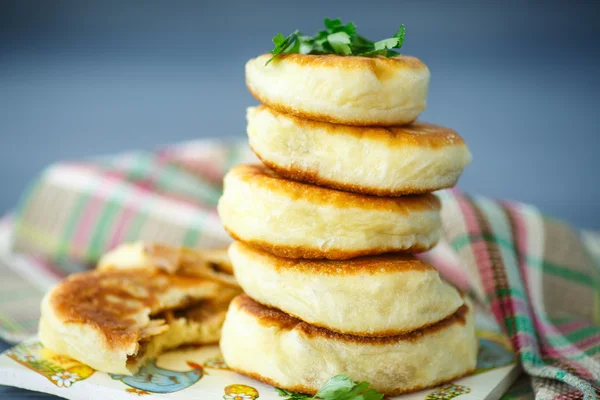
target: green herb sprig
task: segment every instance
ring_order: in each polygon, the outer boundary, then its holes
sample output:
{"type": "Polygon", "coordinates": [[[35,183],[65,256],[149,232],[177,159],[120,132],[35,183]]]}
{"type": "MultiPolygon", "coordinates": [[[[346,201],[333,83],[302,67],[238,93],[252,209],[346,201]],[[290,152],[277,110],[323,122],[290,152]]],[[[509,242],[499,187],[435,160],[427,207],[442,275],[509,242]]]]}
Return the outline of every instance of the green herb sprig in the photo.
{"type": "Polygon", "coordinates": [[[312,399],[329,400],[382,400],[385,396],[374,389],[369,389],[370,384],[366,382],[362,382],[358,383],[353,381],[346,375],[336,375],[323,385],[315,396],[311,396],[299,393],[291,392],[283,389],[275,388],[279,395],[287,400],[308,400],[312,399]]]}
{"type": "Polygon", "coordinates": [[[361,56],[369,57],[378,56],[392,57],[401,54],[391,49],[401,49],[405,36],[405,28],[403,24],[391,38],[373,42],[357,34],[354,22],[343,24],[340,19],[331,19],[325,18],[324,23],[326,29],[320,31],[314,36],[306,36],[297,30],[286,37],[280,33],[273,38],[274,49],[270,52],[274,55],[267,61],[265,65],[269,64],[273,59],[282,54],[331,54],[361,56]]]}

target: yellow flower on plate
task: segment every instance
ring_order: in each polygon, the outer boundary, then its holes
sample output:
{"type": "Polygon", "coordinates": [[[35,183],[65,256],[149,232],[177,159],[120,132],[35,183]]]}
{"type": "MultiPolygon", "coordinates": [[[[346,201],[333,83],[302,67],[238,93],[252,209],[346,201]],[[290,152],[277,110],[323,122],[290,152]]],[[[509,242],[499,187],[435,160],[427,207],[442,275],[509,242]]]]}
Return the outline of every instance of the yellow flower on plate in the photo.
{"type": "Polygon", "coordinates": [[[259,396],[259,392],[254,388],[246,385],[238,384],[233,384],[225,387],[225,394],[223,398],[225,400],[256,400],[259,396]]]}
{"type": "Polygon", "coordinates": [[[66,372],[59,372],[49,378],[59,387],[65,387],[67,388],[71,386],[71,384],[75,382],[80,379],[79,375],[74,373],[66,372]]]}

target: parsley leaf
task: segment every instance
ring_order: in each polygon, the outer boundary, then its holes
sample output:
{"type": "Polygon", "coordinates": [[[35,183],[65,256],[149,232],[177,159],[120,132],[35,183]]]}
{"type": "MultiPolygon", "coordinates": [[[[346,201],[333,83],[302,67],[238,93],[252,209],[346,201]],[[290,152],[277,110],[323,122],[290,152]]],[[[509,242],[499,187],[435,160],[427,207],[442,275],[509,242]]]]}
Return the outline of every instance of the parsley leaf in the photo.
{"type": "Polygon", "coordinates": [[[360,55],[365,56],[370,56],[383,55],[389,57],[397,55],[400,53],[390,50],[396,48],[401,48],[404,41],[405,33],[405,28],[403,24],[401,26],[395,35],[391,38],[382,40],[374,43],[373,46],[374,49],[360,54],[360,55]]]}
{"type": "Polygon", "coordinates": [[[385,39],[374,43],[375,50],[391,49],[396,47],[398,43],[398,39],[396,38],[391,38],[389,39],[385,39]]]}
{"type": "Polygon", "coordinates": [[[275,388],[280,397],[285,397],[285,400],[302,400],[306,399],[309,400],[314,398],[312,396],[300,393],[291,392],[283,389],[277,388],[275,388]]]}
{"type": "Polygon", "coordinates": [[[348,376],[342,375],[336,375],[323,385],[315,397],[328,398],[336,398],[335,396],[346,393],[346,394],[356,385],[348,376]]]}
{"type": "Polygon", "coordinates": [[[342,24],[340,19],[335,19],[333,20],[325,17],[324,24],[327,29],[333,30],[341,26],[342,24]]]}
{"type": "Polygon", "coordinates": [[[326,29],[320,31],[314,36],[304,36],[297,30],[285,38],[281,33],[273,38],[274,48],[271,52],[273,56],[265,63],[268,64],[280,54],[334,54],[370,57],[379,56],[391,57],[401,54],[391,49],[401,49],[405,36],[405,28],[403,24],[391,38],[381,40],[377,42],[373,42],[357,34],[356,26],[352,21],[344,25],[340,19],[333,19],[325,18],[324,23],[326,29]]]}
{"type": "Polygon", "coordinates": [[[299,53],[301,46],[300,39],[300,35],[301,35],[299,31],[295,31],[295,32],[286,37],[285,37],[280,33],[273,38],[273,42],[275,47],[272,51],[273,57],[268,60],[266,64],[270,63],[274,58],[281,54],[294,53],[299,53]]]}
{"type": "Polygon", "coordinates": [[[352,53],[351,47],[349,45],[351,42],[350,36],[345,32],[337,32],[327,36],[327,41],[331,46],[337,54],[351,55],[352,53]]]}
{"type": "Polygon", "coordinates": [[[324,23],[325,26],[329,32],[335,33],[339,32],[343,32],[347,33],[351,37],[356,35],[356,26],[352,21],[345,25],[344,26],[340,19],[330,20],[332,19],[325,18],[324,23]]]}
{"type": "Polygon", "coordinates": [[[323,385],[316,395],[313,397],[304,394],[292,392],[278,388],[275,389],[279,395],[287,400],[345,400],[382,400],[385,396],[374,389],[369,389],[370,384],[367,382],[362,382],[358,383],[353,381],[346,375],[336,375],[323,385]]]}

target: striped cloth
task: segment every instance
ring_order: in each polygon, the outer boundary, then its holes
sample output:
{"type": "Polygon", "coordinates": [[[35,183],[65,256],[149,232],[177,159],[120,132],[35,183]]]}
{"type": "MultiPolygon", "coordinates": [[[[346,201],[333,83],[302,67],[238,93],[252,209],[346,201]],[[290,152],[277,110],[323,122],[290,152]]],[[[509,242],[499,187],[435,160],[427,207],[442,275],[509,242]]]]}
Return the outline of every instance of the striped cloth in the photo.
{"type": "MultiPolygon", "coordinates": [[[[245,142],[196,141],[164,149],[153,153],[138,152],[75,163],[60,163],[47,168],[25,193],[13,218],[5,219],[0,225],[0,334],[7,340],[18,340],[35,332],[40,298],[47,288],[68,273],[87,269],[103,253],[123,241],[138,240],[157,241],[194,247],[223,246],[230,240],[219,223],[215,208],[221,192],[221,178],[231,166],[241,162],[255,160],[245,142]]],[[[443,203],[443,239],[433,251],[422,255],[440,270],[442,275],[489,309],[510,338],[530,381],[519,381],[504,398],[511,399],[596,399],[600,382],[600,234],[577,232],[562,222],[542,216],[535,207],[513,202],[496,201],[451,190],[438,193],[443,203]]]]}

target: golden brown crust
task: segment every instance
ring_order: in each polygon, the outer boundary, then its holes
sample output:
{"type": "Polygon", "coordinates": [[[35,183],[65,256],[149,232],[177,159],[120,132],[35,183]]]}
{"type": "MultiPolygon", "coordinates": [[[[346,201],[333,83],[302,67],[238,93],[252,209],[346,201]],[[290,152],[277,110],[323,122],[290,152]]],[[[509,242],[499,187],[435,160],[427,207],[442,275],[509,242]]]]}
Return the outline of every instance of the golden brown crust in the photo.
{"type": "MultiPolygon", "coordinates": [[[[444,318],[411,329],[397,330],[389,329],[375,332],[369,331],[343,331],[320,323],[314,322],[309,323],[302,320],[299,316],[292,313],[286,312],[285,315],[292,318],[295,321],[300,321],[312,327],[322,329],[325,331],[340,335],[344,335],[367,338],[380,338],[395,337],[407,335],[417,330],[426,328],[434,325],[444,320],[444,318]]],[[[252,299],[256,302],[263,306],[276,311],[283,312],[276,308],[275,308],[270,305],[261,303],[259,301],[252,299]]],[[[296,325],[293,325],[289,328],[291,329],[296,325]]]]}
{"type": "MultiPolygon", "coordinates": [[[[425,64],[416,57],[405,55],[390,57],[378,56],[374,57],[348,56],[333,54],[318,55],[306,54],[286,54],[277,56],[272,62],[274,64],[281,62],[293,63],[302,66],[319,67],[352,70],[350,69],[364,70],[368,70],[379,76],[387,76],[401,69],[422,70],[427,68],[425,64]]],[[[257,58],[266,60],[271,58],[273,54],[263,54],[257,58]]]]}
{"type": "MultiPolygon", "coordinates": [[[[351,126],[388,126],[388,122],[374,122],[371,120],[367,120],[355,118],[354,119],[342,118],[337,118],[331,115],[319,113],[313,113],[286,105],[287,104],[272,102],[268,97],[262,96],[247,83],[247,87],[252,96],[260,102],[269,106],[269,107],[282,113],[293,115],[303,119],[323,122],[335,124],[339,124],[351,126]]],[[[416,117],[407,123],[412,123],[418,118],[416,117]]],[[[422,107],[417,110],[421,111],[422,107]]]]}
{"type": "MultiPolygon", "coordinates": [[[[65,323],[84,324],[93,326],[105,336],[108,347],[119,347],[137,341],[140,328],[131,317],[142,309],[147,308],[156,312],[164,310],[157,310],[158,300],[157,295],[168,288],[179,288],[183,289],[201,285],[217,285],[212,281],[200,278],[178,276],[156,270],[137,270],[91,271],[72,275],[58,285],[52,292],[49,299],[50,305],[58,318],[65,323]]],[[[198,299],[182,297],[180,306],[192,303],[198,299]]]]}
{"type": "Polygon", "coordinates": [[[397,190],[384,189],[373,187],[339,183],[322,177],[315,171],[303,170],[291,167],[283,168],[265,159],[251,146],[250,146],[253,151],[262,162],[269,168],[273,170],[280,175],[290,179],[313,184],[333,189],[366,195],[384,197],[397,197],[411,195],[427,194],[439,190],[454,187],[458,181],[458,178],[449,185],[445,185],[429,187],[405,186],[401,189],[397,190]]]}
{"type": "MultiPolygon", "coordinates": [[[[394,337],[401,336],[409,334],[414,331],[419,329],[423,329],[428,327],[434,325],[443,320],[434,321],[430,323],[417,327],[411,329],[397,330],[389,329],[381,331],[374,332],[360,331],[342,331],[338,329],[333,328],[324,324],[312,322],[309,325],[315,328],[319,328],[334,334],[354,336],[354,337],[371,338],[381,338],[394,337]]],[[[289,317],[290,316],[299,320],[303,320],[299,316],[289,313],[289,317]]],[[[263,306],[269,307],[267,304],[263,306]]],[[[307,322],[303,322],[307,324],[307,322]]]]}
{"type": "MultiPolygon", "coordinates": [[[[232,370],[236,372],[249,377],[263,383],[279,388],[294,392],[309,394],[314,396],[319,389],[317,388],[312,388],[302,385],[298,385],[290,386],[282,385],[272,379],[264,377],[256,373],[245,371],[239,368],[229,367],[232,370]]],[[[387,396],[393,396],[415,392],[425,389],[430,388],[465,377],[473,373],[475,369],[471,369],[466,372],[450,378],[437,380],[428,385],[419,385],[408,388],[404,388],[381,393],[387,396]]]]}
{"type": "MultiPolygon", "coordinates": [[[[269,191],[282,194],[289,198],[341,208],[359,208],[369,210],[378,210],[406,215],[421,211],[440,211],[441,203],[435,195],[429,193],[420,195],[397,197],[382,197],[368,196],[363,194],[347,192],[308,184],[289,179],[279,175],[274,171],[261,164],[237,165],[228,173],[254,187],[259,187],[269,191]]],[[[365,253],[359,255],[374,254],[379,253],[365,253]]]]}
{"type": "Polygon", "coordinates": [[[433,248],[436,244],[435,242],[428,246],[418,243],[404,250],[400,251],[394,248],[372,248],[361,250],[352,250],[330,249],[325,250],[314,248],[310,248],[299,246],[294,246],[276,245],[263,241],[247,239],[241,238],[225,225],[224,230],[234,239],[264,250],[280,257],[294,259],[317,259],[337,260],[341,261],[366,256],[374,256],[387,253],[400,254],[413,254],[425,252],[433,248]]]}
{"type": "MultiPolygon", "coordinates": [[[[406,69],[417,70],[427,69],[426,65],[416,58],[409,56],[401,56],[389,58],[383,57],[371,57],[328,55],[289,54],[280,56],[272,63],[285,62],[315,68],[328,68],[371,71],[380,81],[384,81],[392,77],[400,70],[406,69]]],[[[248,89],[254,97],[262,103],[266,104],[280,112],[291,114],[304,119],[356,126],[385,126],[389,124],[385,122],[378,123],[371,120],[341,118],[319,113],[312,113],[289,106],[285,104],[272,102],[252,89],[251,85],[247,84],[248,89]]],[[[272,56],[267,54],[259,57],[266,59],[272,56]]],[[[419,112],[424,107],[419,107],[419,112]]]]}
{"type": "Polygon", "coordinates": [[[271,268],[278,271],[281,270],[292,271],[312,275],[334,275],[338,276],[388,274],[393,273],[411,271],[435,271],[434,267],[410,254],[394,253],[375,256],[368,256],[351,259],[346,261],[340,260],[311,260],[283,258],[246,243],[239,241],[237,243],[239,249],[251,257],[257,256],[267,257],[269,261],[261,263],[263,266],[271,268]]]}
{"type": "Polygon", "coordinates": [[[462,137],[455,131],[449,128],[421,121],[416,121],[410,124],[395,126],[374,127],[370,126],[364,127],[348,126],[299,118],[293,115],[282,113],[275,110],[265,105],[260,105],[255,108],[259,112],[266,112],[271,114],[277,118],[284,118],[294,125],[301,129],[310,130],[318,130],[323,131],[330,135],[343,135],[354,136],[360,138],[367,138],[371,141],[379,141],[384,143],[391,148],[404,148],[409,147],[437,149],[453,145],[464,145],[465,143],[462,137]]]}
{"type": "Polygon", "coordinates": [[[362,336],[338,333],[327,329],[309,324],[277,309],[260,304],[245,294],[236,297],[232,302],[232,306],[256,318],[261,325],[271,326],[275,326],[283,330],[297,330],[307,337],[323,337],[331,340],[373,345],[383,345],[395,343],[402,341],[414,341],[455,324],[465,325],[469,308],[465,303],[452,315],[434,324],[399,335],[389,336],[362,336]]]}

